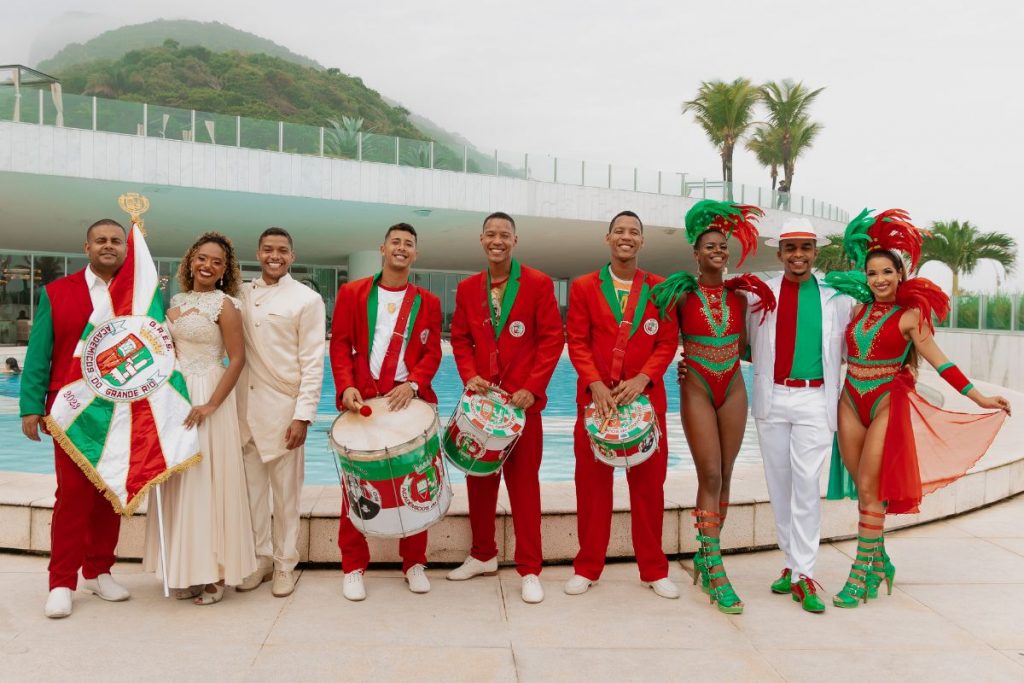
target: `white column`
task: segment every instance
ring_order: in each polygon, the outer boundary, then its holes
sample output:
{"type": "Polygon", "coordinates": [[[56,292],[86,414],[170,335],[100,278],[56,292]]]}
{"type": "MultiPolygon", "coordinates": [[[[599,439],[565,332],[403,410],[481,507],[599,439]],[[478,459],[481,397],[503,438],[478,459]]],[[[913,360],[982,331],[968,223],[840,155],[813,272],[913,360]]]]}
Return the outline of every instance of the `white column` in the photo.
{"type": "Polygon", "coordinates": [[[348,282],[374,275],[381,269],[382,265],[381,256],[379,250],[368,250],[364,251],[353,252],[348,258],[348,282]]]}

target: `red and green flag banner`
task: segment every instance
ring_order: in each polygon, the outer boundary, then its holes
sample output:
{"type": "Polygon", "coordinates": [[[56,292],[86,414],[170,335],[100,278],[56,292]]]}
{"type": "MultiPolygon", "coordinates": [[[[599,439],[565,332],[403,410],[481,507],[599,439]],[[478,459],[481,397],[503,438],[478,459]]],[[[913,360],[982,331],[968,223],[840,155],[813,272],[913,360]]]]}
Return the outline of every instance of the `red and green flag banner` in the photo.
{"type": "Polygon", "coordinates": [[[200,460],[197,429],[186,429],[183,423],[191,408],[185,379],[176,366],[174,346],[166,323],[157,271],[137,217],[133,217],[127,243],[127,260],[109,284],[109,300],[94,309],[75,352],[71,380],[60,390],[45,422],[53,436],[95,485],[102,491],[119,514],[132,515],[150,488],[200,460]]]}

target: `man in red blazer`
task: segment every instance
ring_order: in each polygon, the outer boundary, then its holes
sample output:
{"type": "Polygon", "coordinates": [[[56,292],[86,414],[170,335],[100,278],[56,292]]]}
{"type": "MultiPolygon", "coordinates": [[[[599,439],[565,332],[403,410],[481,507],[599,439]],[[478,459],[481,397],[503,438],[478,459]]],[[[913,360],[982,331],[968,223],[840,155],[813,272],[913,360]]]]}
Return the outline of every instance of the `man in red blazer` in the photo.
{"type": "Polygon", "coordinates": [[[611,254],[611,262],[599,271],[579,277],[571,284],[567,328],[569,355],[579,376],[577,396],[578,415],[574,433],[575,475],[580,549],[574,561],[574,574],[563,587],[567,595],[583,594],[602,573],[611,530],[613,468],[595,459],[585,428],[584,409],[593,402],[599,415],[613,415],[617,406],[633,402],[642,392],[649,398],[662,430],[656,453],[643,463],[630,468],[626,474],[630,495],[633,546],[642,581],[664,598],[678,598],[679,590],[668,578],[668,563],[661,546],[667,454],[665,427],[666,397],[663,377],[676,352],[678,329],[675,320],[661,320],[649,291],[664,278],[638,269],[638,254],[644,244],[642,223],[636,213],[625,211],[613,217],[606,238],[611,254]]]}
{"type": "MultiPolygon", "coordinates": [[[[31,440],[40,441],[40,427],[45,431],[43,417],[50,409],[58,391],[67,383],[75,349],[92,314],[94,303],[108,296],[108,284],[126,260],[127,239],[124,227],[110,219],[104,219],[87,228],[85,251],[90,263],[85,269],[49,283],[41,294],[28,344],[20,391],[20,411],[23,433],[31,440]]],[[[58,443],[54,440],[56,489],[51,528],[51,554],[49,566],[49,595],[45,608],[47,618],[68,617],[72,611],[72,597],[77,585],[78,571],[82,571],[86,588],[104,600],[121,601],[129,599],[129,592],[110,576],[121,521],[110,504],[58,443]]]]}
{"type": "Polygon", "coordinates": [[[454,356],[461,377],[469,390],[484,393],[490,387],[499,387],[511,395],[510,403],[526,412],[524,431],[498,473],[486,477],[467,476],[472,543],[470,554],[461,566],[447,574],[448,580],[465,580],[481,574],[493,574],[497,569],[497,546],[495,540],[495,514],[500,480],[503,472],[509,493],[515,536],[515,560],[522,579],[522,599],[529,604],[542,602],[544,595],[539,579],[542,561],[539,471],[543,446],[541,413],[546,403],[546,389],[564,346],[564,332],[551,278],[540,271],[522,265],[511,256],[517,243],[515,223],[510,215],[499,211],[485,218],[480,239],[489,268],[462,281],[458,286],[451,335],[454,356]]]}
{"type": "MultiPolygon", "coordinates": [[[[380,248],[383,259],[383,270],[375,276],[347,283],[339,290],[333,315],[330,354],[339,410],[359,410],[367,398],[386,396],[390,410],[403,410],[417,396],[430,403],[438,402],[430,384],[440,365],[441,305],[436,295],[409,283],[409,274],[417,255],[417,234],[412,225],[400,223],[390,227],[380,248]],[[374,321],[372,348],[370,344],[370,319],[374,321]],[[402,325],[402,331],[395,330],[403,319],[408,322],[402,325]]],[[[347,496],[343,495],[339,534],[339,543],[345,575],[343,593],[349,600],[364,600],[366,595],[362,576],[370,561],[369,549],[365,538],[349,520],[347,496]]],[[[425,574],[427,535],[425,531],[400,540],[399,550],[403,560],[403,571],[412,593],[427,593],[431,588],[425,574]]]]}

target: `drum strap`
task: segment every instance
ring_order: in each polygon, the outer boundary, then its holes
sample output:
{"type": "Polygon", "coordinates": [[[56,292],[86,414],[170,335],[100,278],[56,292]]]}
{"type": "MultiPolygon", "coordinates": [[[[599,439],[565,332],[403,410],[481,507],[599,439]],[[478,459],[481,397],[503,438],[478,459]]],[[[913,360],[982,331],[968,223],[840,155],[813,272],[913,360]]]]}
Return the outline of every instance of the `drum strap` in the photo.
{"type": "MultiPolygon", "coordinates": [[[[609,298],[607,288],[605,293],[613,312],[619,320],[619,324],[615,343],[612,352],[611,379],[613,383],[621,382],[625,355],[629,339],[631,335],[638,325],[635,320],[637,308],[643,293],[647,291],[644,272],[638,269],[634,275],[624,311],[620,311],[618,301],[613,292],[609,298]]],[[[614,290],[611,280],[610,268],[608,268],[607,279],[602,278],[604,284],[614,290]]]]}
{"type": "Polygon", "coordinates": [[[483,285],[483,305],[485,310],[483,318],[487,333],[483,336],[487,339],[488,351],[488,381],[495,382],[500,382],[500,367],[497,341],[508,320],[509,315],[518,293],[521,274],[521,265],[516,259],[512,259],[510,273],[502,299],[500,311],[496,311],[491,303],[491,279],[489,271],[483,285]]]}
{"type": "Polygon", "coordinates": [[[385,356],[383,360],[379,377],[377,381],[378,395],[385,395],[395,386],[395,377],[402,346],[406,337],[406,329],[414,301],[417,295],[417,288],[410,282],[407,286],[385,356]]]}

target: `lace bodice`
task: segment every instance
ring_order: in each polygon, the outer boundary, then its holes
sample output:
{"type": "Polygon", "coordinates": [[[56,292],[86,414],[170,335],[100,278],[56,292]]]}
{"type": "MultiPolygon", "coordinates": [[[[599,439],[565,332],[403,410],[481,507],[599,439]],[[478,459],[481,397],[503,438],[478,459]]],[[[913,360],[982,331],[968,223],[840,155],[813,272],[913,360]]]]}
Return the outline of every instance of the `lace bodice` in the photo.
{"type": "Polygon", "coordinates": [[[242,309],[239,301],[220,290],[209,292],[185,292],[174,295],[171,300],[171,308],[178,308],[181,312],[175,321],[169,323],[176,351],[180,371],[186,376],[191,375],[207,374],[213,370],[222,370],[225,354],[222,335],[217,322],[226,298],[238,309],[242,309]]]}

